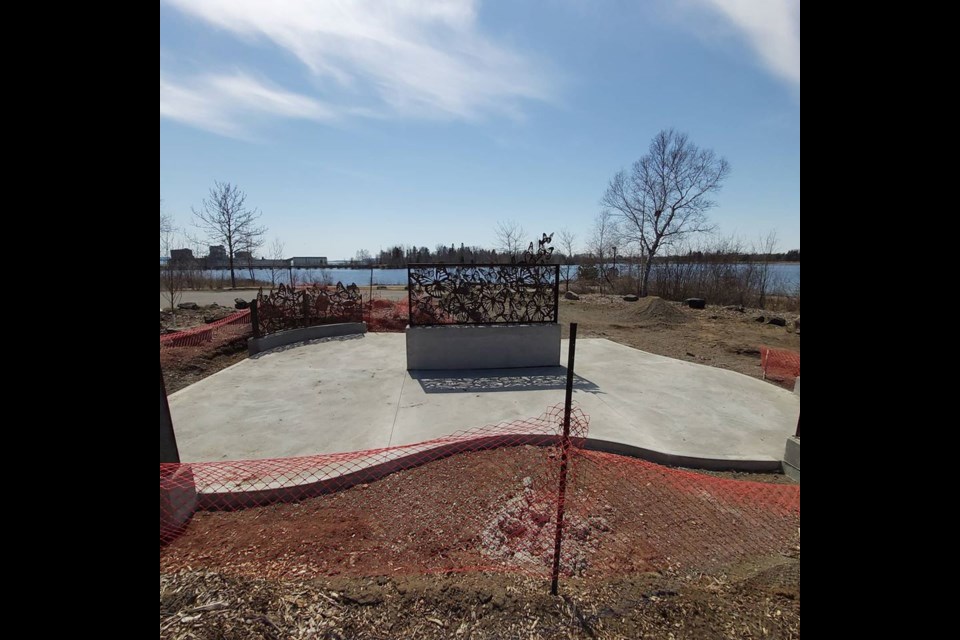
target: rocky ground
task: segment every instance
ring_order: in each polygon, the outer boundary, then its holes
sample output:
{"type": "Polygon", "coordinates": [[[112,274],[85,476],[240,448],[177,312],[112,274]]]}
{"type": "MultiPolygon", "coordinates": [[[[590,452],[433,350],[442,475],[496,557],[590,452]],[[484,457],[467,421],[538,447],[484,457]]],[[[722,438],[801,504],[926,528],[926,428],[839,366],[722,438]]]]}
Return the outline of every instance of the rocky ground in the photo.
{"type": "Polygon", "coordinates": [[[178,309],[174,311],[160,309],[160,334],[171,333],[188,329],[219,320],[236,313],[238,309],[214,303],[202,306],[198,305],[194,308],[178,309]]]}

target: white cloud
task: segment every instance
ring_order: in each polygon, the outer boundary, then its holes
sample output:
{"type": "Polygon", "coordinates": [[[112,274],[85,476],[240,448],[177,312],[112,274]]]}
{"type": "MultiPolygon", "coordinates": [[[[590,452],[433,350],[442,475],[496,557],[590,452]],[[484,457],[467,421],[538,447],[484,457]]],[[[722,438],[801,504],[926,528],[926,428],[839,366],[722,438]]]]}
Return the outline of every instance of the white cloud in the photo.
{"type": "Polygon", "coordinates": [[[160,115],[229,136],[242,136],[245,130],[244,123],[251,116],[271,115],[292,118],[326,121],[335,118],[335,111],[310,97],[272,87],[265,83],[242,73],[198,76],[185,81],[172,81],[161,72],[160,79],[160,115]]]}
{"type": "MultiPolygon", "coordinates": [[[[362,0],[319,1],[297,0],[166,0],[178,10],[254,46],[270,42],[300,61],[316,98],[258,86],[247,76],[204,76],[188,81],[189,89],[175,79],[161,71],[161,114],[208,128],[220,127],[216,118],[239,96],[249,108],[283,117],[317,117],[359,113],[441,118],[477,119],[491,114],[517,116],[524,100],[545,100],[553,93],[548,75],[528,58],[480,34],[474,1],[362,0]],[[218,79],[216,83],[201,87],[203,79],[218,79]]],[[[232,117],[233,126],[239,126],[239,120],[232,117]]]]}
{"type": "Polygon", "coordinates": [[[768,69],[782,79],[799,88],[800,81],[800,0],[696,0],[721,15],[740,31],[768,69]]]}

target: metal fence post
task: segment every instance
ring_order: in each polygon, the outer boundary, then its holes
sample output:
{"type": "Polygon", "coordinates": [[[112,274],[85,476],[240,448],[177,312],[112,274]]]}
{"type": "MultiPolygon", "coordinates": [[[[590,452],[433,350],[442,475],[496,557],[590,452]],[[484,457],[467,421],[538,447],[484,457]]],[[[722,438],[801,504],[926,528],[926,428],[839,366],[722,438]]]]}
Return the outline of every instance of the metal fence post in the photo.
{"type": "Polygon", "coordinates": [[[252,327],[253,338],[261,338],[259,323],[258,300],[254,299],[249,305],[250,311],[250,315],[252,327]]]}
{"type": "Polygon", "coordinates": [[[413,326],[413,300],[412,293],[413,291],[411,273],[411,268],[408,263],[407,274],[408,305],[408,326],[411,327],[413,326]]]}
{"type": "Polygon", "coordinates": [[[373,285],[374,275],[373,268],[371,265],[370,269],[369,292],[369,312],[372,321],[372,314],[373,308],[372,304],[373,300],[373,285]]]}
{"type": "Polygon", "coordinates": [[[554,284],[554,298],[553,321],[559,323],[559,295],[560,273],[560,264],[555,265],[554,284]]]}
{"type": "Polygon", "coordinates": [[[563,434],[561,442],[561,456],[555,546],[552,569],[551,594],[557,596],[560,565],[565,507],[565,499],[567,480],[570,442],[570,425],[572,405],[572,396],[574,377],[575,352],[577,332],[577,323],[571,323],[570,330],[566,386],[563,427],[563,434]]]}

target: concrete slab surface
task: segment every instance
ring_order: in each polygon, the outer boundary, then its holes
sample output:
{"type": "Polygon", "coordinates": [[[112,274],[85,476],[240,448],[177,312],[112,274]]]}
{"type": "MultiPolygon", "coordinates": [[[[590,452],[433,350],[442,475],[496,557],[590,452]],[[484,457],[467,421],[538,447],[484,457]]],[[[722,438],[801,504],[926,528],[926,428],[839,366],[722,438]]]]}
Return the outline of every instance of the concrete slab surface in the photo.
{"type": "MultiPolygon", "coordinates": [[[[350,451],[419,442],[461,430],[541,415],[546,408],[562,402],[566,371],[564,367],[470,371],[406,371],[404,334],[369,333],[289,346],[250,358],[169,396],[182,461],[198,461],[278,457],[350,451]]],[[[801,399],[789,391],[737,373],[651,354],[602,339],[579,339],[577,349],[575,400],[590,417],[590,445],[667,462],[719,468],[775,468],[782,457],[784,439],[794,432],[801,399]]],[[[563,341],[561,361],[566,362],[567,341],[563,341]]]]}

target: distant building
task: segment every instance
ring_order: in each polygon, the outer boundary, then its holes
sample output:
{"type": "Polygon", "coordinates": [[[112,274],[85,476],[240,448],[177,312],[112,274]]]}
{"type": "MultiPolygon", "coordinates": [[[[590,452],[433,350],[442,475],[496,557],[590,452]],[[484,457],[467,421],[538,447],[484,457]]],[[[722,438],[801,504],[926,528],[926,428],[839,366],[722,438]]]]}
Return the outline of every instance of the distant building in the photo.
{"type": "Polygon", "coordinates": [[[235,260],[240,261],[247,261],[253,259],[252,252],[250,251],[236,251],[235,254],[235,260]]]}
{"type": "Polygon", "coordinates": [[[259,268],[287,269],[291,266],[289,259],[273,259],[261,258],[254,261],[254,267],[259,268]]]}
{"type": "Polygon", "coordinates": [[[212,260],[227,260],[227,254],[224,245],[210,245],[209,248],[208,258],[212,260]]]}
{"type": "Polygon", "coordinates": [[[327,257],[293,257],[290,262],[292,267],[297,268],[323,267],[328,265],[327,257]]]}
{"type": "Polygon", "coordinates": [[[170,251],[170,260],[173,262],[185,262],[192,261],[194,257],[191,249],[174,249],[170,251]]]}

